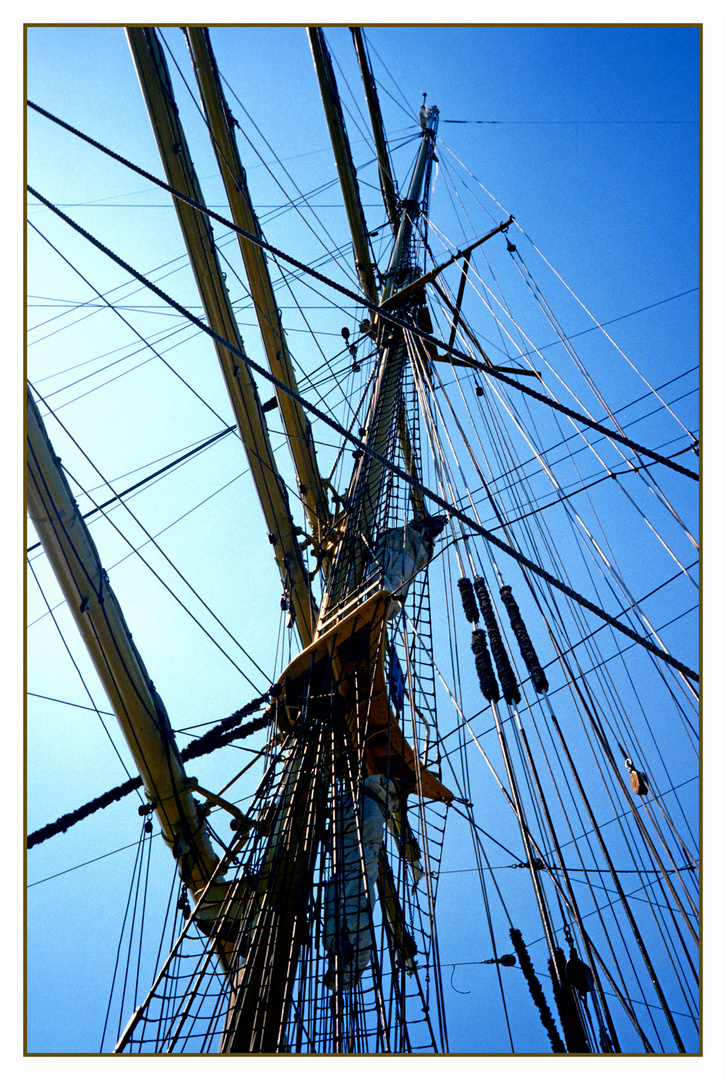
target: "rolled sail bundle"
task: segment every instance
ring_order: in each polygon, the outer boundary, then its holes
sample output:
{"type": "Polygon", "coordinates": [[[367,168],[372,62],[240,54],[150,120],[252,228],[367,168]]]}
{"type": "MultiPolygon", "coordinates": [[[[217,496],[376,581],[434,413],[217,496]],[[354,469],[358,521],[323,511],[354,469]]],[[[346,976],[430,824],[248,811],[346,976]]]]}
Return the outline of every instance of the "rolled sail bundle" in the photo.
{"type": "Polygon", "coordinates": [[[359,837],[353,800],[347,796],[343,801],[338,820],[337,851],[338,867],[334,875],[326,885],[324,943],[329,959],[329,966],[323,981],[328,989],[349,989],[355,985],[370,962],[372,949],[372,920],[380,853],[386,821],[400,808],[395,784],[381,775],[367,777],[362,786],[359,817],[360,833],[359,837]]]}
{"type": "Polygon", "coordinates": [[[389,619],[399,613],[403,606],[411,583],[414,577],[427,566],[433,554],[435,538],[446,526],[446,517],[428,517],[421,520],[413,520],[404,526],[386,530],[380,537],[373,551],[373,562],[382,574],[382,587],[394,596],[389,611],[389,619]]]}

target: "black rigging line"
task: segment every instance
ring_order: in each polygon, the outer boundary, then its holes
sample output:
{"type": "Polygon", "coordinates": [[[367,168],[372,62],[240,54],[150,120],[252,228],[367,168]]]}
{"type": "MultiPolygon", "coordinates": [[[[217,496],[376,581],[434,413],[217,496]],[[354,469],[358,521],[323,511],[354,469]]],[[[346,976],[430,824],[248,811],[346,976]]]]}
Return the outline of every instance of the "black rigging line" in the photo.
{"type": "Polygon", "coordinates": [[[91,706],[87,706],[76,702],[72,702],[29,691],[27,693],[29,697],[34,697],[55,703],[61,704],[86,711],[94,712],[101,715],[114,716],[114,713],[107,710],[101,710],[91,706]]]}
{"type": "MultiPolygon", "coordinates": [[[[540,451],[540,455],[551,468],[563,462],[567,462],[604,441],[604,437],[594,439],[572,450],[566,445],[580,433],[576,432],[565,437],[545,450],[540,451]],[[551,460],[546,456],[561,447],[567,447],[567,454],[551,460]]],[[[528,480],[537,473],[522,473],[521,478],[511,479],[517,468],[524,469],[535,462],[537,458],[533,457],[521,462],[516,468],[504,469],[490,484],[499,497],[505,492],[515,490],[524,480],[528,480]],[[509,478],[509,483],[502,483],[509,478]]],[[[698,392],[697,388],[693,388],[666,403],[670,406],[686,397],[698,392]]],[[[629,426],[639,423],[661,411],[663,407],[658,408],[635,419],[629,426]]],[[[693,450],[693,443],[672,453],[671,458],[693,450]]],[[[680,435],[659,444],[659,449],[664,449],[680,439],[680,435]]],[[[617,475],[628,475],[643,468],[642,464],[635,469],[630,469],[617,475]]],[[[472,489],[472,494],[476,494],[483,486],[472,489]]],[[[628,408],[634,401],[623,407],[628,408]]]]}
{"type": "MultiPolygon", "coordinates": [[[[467,365],[472,366],[471,357],[428,334],[404,318],[376,305],[258,237],[250,233],[149,173],[36,104],[28,100],[28,106],[101,151],[144,177],[203,214],[217,221],[251,242],[353,300],[357,304],[368,309],[386,321],[409,330],[422,340],[451,355],[466,361],[467,365]]],[[[574,419],[639,452],[697,481],[697,474],[644,447],[616,431],[611,430],[570,408],[516,381],[493,367],[482,365],[482,370],[488,375],[504,382],[574,419]]],[[[98,241],[28,184],[30,193],[94,244],[140,280],[144,280],[137,272],[98,241]]],[[[198,320],[194,321],[207,332],[212,332],[198,320]]],[[[148,283],[160,297],[166,295],[148,283]]],[[[170,301],[178,310],[183,311],[179,306],[170,301]]],[[[188,312],[186,317],[193,318],[188,312]]]]}
{"type": "Polygon", "coordinates": [[[511,125],[638,125],[683,124],[698,124],[698,120],[562,120],[471,120],[449,119],[444,118],[443,122],[447,123],[466,124],[511,125]]]}
{"type": "MultiPolygon", "coordinates": [[[[652,653],[697,683],[698,675],[691,669],[651,642],[617,620],[579,594],[557,578],[484,528],[476,521],[426,487],[416,478],[381,455],[246,355],[243,351],[208,326],[162,290],[144,277],[130,265],[29,186],[28,190],[45,205],[110,258],[138,279],[207,334],[240,359],[251,369],[292,398],[347,440],[449,513],[463,522],[554,587],[630,637],[652,653]]],[[[681,472],[698,479],[695,474],[597,424],[527,388],[491,369],[499,378],[594,427],[681,472]]],[[[390,314],[349,293],[363,305],[379,311],[387,319],[393,318],[390,314]]],[[[448,350],[445,345],[429,335],[420,333],[424,339],[448,350]]],[[[268,249],[294,263],[293,259],[265,244],[268,249]]],[[[348,293],[344,288],[328,281],[331,286],[348,293]]],[[[257,243],[262,243],[250,234],[244,234],[257,243]]],[[[396,318],[396,322],[411,327],[396,318]]]]}
{"type": "MultiPolygon", "coordinates": [[[[575,338],[594,332],[601,328],[645,312],[659,306],[698,291],[701,289],[697,286],[636,309],[623,315],[617,316],[593,326],[580,331],[565,335],[565,340],[569,342],[575,338]]],[[[562,344],[562,338],[537,348],[523,351],[521,355],[525,357],[534,355],[562,344]]]]}
{"type": "MultiPolygon", "coordinates": [[[[561,504],[608,479],[613,479],[624,476],[631,476],[647,466],[633,465],[628,469],[618,472],[608,472],[584,484],[569,492],[564,491],[556,498],[550,502],[537,506],[532,510],[526,512],[514,518],[509,518],[500,524],[492,526],[492,528],[505,528],[510,525],[550,508],[561,504]]],[[[497,495],[501,495],[502,491],[497,491],[497,495]]]]}
{"type": "MultiPolygon", "coordinates": [[[[113,496],[102,503],[94,505],[91,509],[82,515],[85,521],[94,514],[121,500],[129,494],[182,463],[184,461],[202,451],[237,429],[232,425],[215,434],[208,439],[153,472],[122,491],[115,492],[113,496]]],[[[42,546],[39,541],[27,548],[27,554],[42,546]]]]}

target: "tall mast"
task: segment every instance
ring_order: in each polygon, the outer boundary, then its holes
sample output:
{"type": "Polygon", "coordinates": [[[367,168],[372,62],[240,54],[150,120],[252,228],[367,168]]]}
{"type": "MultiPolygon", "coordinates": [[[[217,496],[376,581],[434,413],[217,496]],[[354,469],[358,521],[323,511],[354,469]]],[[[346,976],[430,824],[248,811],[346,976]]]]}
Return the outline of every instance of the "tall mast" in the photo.
{"type": "MultiPolygon", "coordinates": [[[[373,457],[364,455],[360,460],[350,485],[348,496],[349,518],[346,543],[335,569],[326,611],[359,586],[362,580],[367,551],[379,506],[385,471],[383,465],[373,457]]],[[[438,109],[434,106],[427,109],[423,106],[420,114],[421,140],[406,198],[402,204],[402,215],[386,273],[382,301],[390,300],[416,276],[416,268],[411,264],[413,231],[427,193],[426,189],[434,152],[438,109]]],[[[377,376],[365,424],[364,442],[378,455],[386,458],[396,417],[401,381],[407,357],[407,348],[402,328],[383,325],[378,321],[376,326],[380,350],[377,376]]],[[[420,298],[410,295],[402,313],[411,313],[422,304],[420,298]]],[[[425,509],[420,495],[415,501],[418,516],[424,517],[425,509]]]]}
{"type": "MultiPolygon", "coordinates": [[[[245,170],[242,165],[233,129],[234,121],[225,99],[207,27],[186,27],[185,32],[189,45],[212,141],[235,224],[261,239],[261,230],[252,206],[245,170]]],[[[239,244],[270,370],[275,376],[297,393],[297,383],[271,280],[266,254],[262,248],[238,234],[239,244]]],[[[277,392],[277,401],[287,436],[291,456],[295,467],[299,491],[312,532],[319,546],[330,518],[326,492],[319,472],[310,425],[299,402],[286,393],[277,392]]]]}
{"type": "MultiPolygon", "coordinates": [[[[453,796],[419,764],[402,736],[389,705],[383,663],[389,597],[380,592],[329,631],[319,625],[314,643],[292,662],[279,679],[276,706],[278,725],[292,740],[275,812],[276,823],[265,849],[254,895],[255,918],[233,987],[222,1050],[231,1053],[267,1053],[281,1050],[280,1041],[291,1009],[301,953],[308,935],[307,912],[323,822],[331,813],[329,801],[342,760],[366,762],[364,775],[410,770],[418,773],[418,789],[424,797],[447,800],[453,796]],[[395,748],[391,740],[393,727],[399,732],[395,748]],[[267,876],[274,866],[274,880],[267,876]]],[[[365,223],[329,58],[321,31],[313,29],[309,33],[350,222],[357,269],[366,296],[377,302],[365,223]]],[[[405,423],[396,408],[398,384],[405,355],[403,336],[399,332],[392,347],[383,349],[381,378],[377,390],[376,425],[383,433],[372,444],[378,449],[392,432],[406,445],[405,423]]],[[[410,188],[406,222],[401,224],[390,268],[388,294],[405,282],[412,229],[430,161],[432,143],[430,133],[423,139],[410,188]]],[[[404,920],[395,890],[380,884],[389,880],[384,859],[378,885],[384,890],[387,919],[403,941],[404,920]]],[[[348,511],[346,529],[356,526],[348,511]]],[[[382,480],[367,484],[370,492],[382,480]]]]}
{"type": "MultiPolygon", "coordinates": [[[[312,641],[317,618],[317,606],[311,594],[284,481],[276,465],[267,427],[256,386],[247,365],[219,343],[214,342],[267,526],[268,535],[303,646],[312,641]]],[[[153,28],[129,27],[127,35],[168,182],[174,188],[203,205],[203,198],[180,121],[166,62],[153,28]]],[[[175,200],[175,206],[208,323],[214,331],[244,353],[244,348],[221,270],[210,225],[207,217],[181,200],[175,200]]]]}

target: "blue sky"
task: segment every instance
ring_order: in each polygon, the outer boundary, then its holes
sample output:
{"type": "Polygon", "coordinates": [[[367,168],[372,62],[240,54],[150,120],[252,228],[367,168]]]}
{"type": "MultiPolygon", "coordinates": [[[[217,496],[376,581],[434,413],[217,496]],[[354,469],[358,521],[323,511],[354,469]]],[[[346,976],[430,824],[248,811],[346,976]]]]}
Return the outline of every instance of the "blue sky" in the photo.
{"type": "MultiPolygon", "coordinates": [[[[449,192],[444,161],[463,161],[496,202],[479,192],[487,228],[507,211],[598,319],[611,333],[653,386],[683,376],[681,412],[691,430],[698,426],[696,387],[699,264],[698,135],[698,32],[689,27],[501,27],[375,27],[368,32],[390,142],[407,142],[423,91],[441,109],[440,158],[432,203],[449,192]]],[[[108,952],[128,851],[71,874],[68,868],[133,841],[135,810],[109,809],[102,825],[88,824],[48,843],[28,867],[29,884],[56,873],[64,876],[29,889],[29,1033],[38,1049],[92,1052],[105,988],[103,964],[87,961],[108,952]],[[40,975],[37,928],[44,926],[42,952],[52,973],[40,975]],[[86,916],[89,897],[109,920],[86,916]]],[[[158,159],[122,29],[37,28],[28,33],[28,96],[158,176],[158,159]]],[[[162,197],[138,177],[101,158],[36,116],[28,124],[28,181],[142,270],[161,266],[181,253],[175,223],[162,197]]],[[[304,191],[331,174],[319,97],[303,28],[217,29],[211,41],[232,89],[304,191]]],[[[174,606],[161,588],[137,570],[124,542],[101,522],[96,538],[147,666],[178,728],[226,715],[266,686],[248,664],[230,680],[226,661],[177,624],[174,606]]],[[[71,429],[83,432],[84,450],[114,479],[146,465],[210,432],[208,418],[151,363],[122,380],[136,404],[133,412],[116,408],[111,387],[66,405],[62,414],[71,429]]],[[[229,448],[220,447],[214,475],[230,487],[210,504],[209,513],[168,531],[173,560],[195,572],[196,585],[227,624],[267,610],[275,585],[235,570],[230,548],[260,566],[268,557],[254,509],[240,518],[235,478],[241,466],[229,448]]],[[[79,711],[45,701],[40,710],[29,708],[28,778],[30,830],[124,779],[101,726],[79,721],[79,711]]],[[[123,337],[110,315],[98,313],[80,322],[63,314],[64,332],[49,338],[59,320],[31,334],[27,373],[40,387],[59,384],[39,381],[107,352],[110,363],[123,337]]],[[[30,328],[54,316],[58,299],[70,305],[92,294],[30,230],[27,253],[32,270],[30,328]]],[[[56,632],[47,616],[28,632],[28,690],[74,702],[80,701],[76,672],[59,656],[56,632]]],[[[268,240],[305,261],[317,258],[319,237],[272,209],[281,197],[257,159],[248,158],[250,185],[268,240]]],[[[29,215],[101,292],[115,288],[124,277],[42,212],[29,215]]],[[[588,350],[590,338],[583,334],[583,352],[615,409],[636,398],[638,381],[615,357],[588,350]]],[[[154,533],[170,525],[174,501],[205,483],[201,470],[189,470],[168,494],[154,489],[138,498],[145,527],[154,533]]],[[[199,119],[187,104],[184,127],[211,206],[223,201],[199,119]]],[[[363,142],[350,126],[370,227],[384,220],[363,142]]],[[[347,28],[325,31],[342,71],[353,86],[354,62],[347,28]]],[[[277,628],[261,626],[250,652],[271,675],[277,628]]],[[[592,323],[562,287],[567,334],[583,333],[592,323]]],[[[474,237],[464,215],[445,217],[445,234],[454,246],[474,237]]],[[[188,372],[212,364],[193,340],[178,348],[188,372]]],[[[190,281],[178,274],[160,283],[192,307],[196,302],[190,281]]],[[[694,643],[674,628],[672,651],[695,664],[694,643]]],[[[133,313],[147,333],[158,333],[165,315],[149,310],[133,313]]],[[[331,229],[341,228],[333,194],[317,196],[331,229]]],[[[178,29],[163,32],[181,66],[186,54],[178,29]]],[[[410,142],[394,155],[400,178],[413,151],[410,142]]],[[[209,394],[223,415],[225,393],[209,379],[209,394]]],[[[31,623],[44,607],[28,583],[31,623]]],[[[319,329],[331,342],[340,328],[338,315],[319,329]]],[[[69,469],[84,465],[69,445],[61,456],[69,469]]],[[[291,342],[302,341],[302,326],[291,312],[291,342]]],[[[660,581],[655,564],[641,567],[644,580],[660,581]]],[[[467,1021],[453,1036],[467,1051],[467,1021]]],[[[142,542],[138,526],[124,524],[131,542],[142,542]]],[[[169,887],[169,867],[159,868],[159,889],[169,887]]],[[[675,493],[694,515],[684,484],[675,493]]],[[[248,347],[255,348],[254,330],[242,328],[248,347]]],[[[472,1004],[488,990],[472,983],[472,1004]]],[[[325,456],[324,433],[315,432],[325,456]]]]}

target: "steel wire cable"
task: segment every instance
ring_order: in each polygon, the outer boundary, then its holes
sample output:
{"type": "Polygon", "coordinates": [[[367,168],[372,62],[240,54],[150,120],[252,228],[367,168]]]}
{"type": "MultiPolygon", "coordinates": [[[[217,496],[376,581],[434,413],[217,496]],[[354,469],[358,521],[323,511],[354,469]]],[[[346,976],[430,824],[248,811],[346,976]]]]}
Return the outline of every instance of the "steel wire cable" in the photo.
{"type": "MultiPolygon", "coordinates": [[[[143,176],[208,217],[219,221],[235,232],[308,274],[366,307],[394,325],[407,325],[405,321],[386,309],[380,308],[290,256],[257,237],[253,236],[183,193],[178,191],[152,175],[66,123],[36,104],[28,101],[28,106],[143,176]]],[[[673,469],[697,480],[695,473],[619,435],[578,414],[564,405],[514,380],[493,368],[486,371],[489,376],[514,386],[525,394],[542,401],[551,408],[578,419],[593,428],[603,430],[608,436],[633,447],[673,469]]],[[[28,184],[28,190],[41,202],[135,276],[141,278],[132,268],[46,199],[28,184]]],[[[467,356],[439,341],[419,328],[410,327],[420,338],[454,356],[468,360],[467,356]]],[[[147,286],[178,309],[177,305],[153,284],[146,282],[147,286]]],[[[187,313],[190,320],[202,325],[191,313],[187,313]]],[[[205,332],[213,334],[208,327],[203,327],[205,332]]],[[[247,362],[256,370],[251,361],[247,357],[247,362]]]]}
{"type": "MultiPolygon", "coordinates": [[[[559,340],[566,348],[568,353],[585,379],[588,386],[595,395],[598,402],[605,410],[609,421],[614,424],[619,432],[624,435],[623,430],[619,423],[595,385],[561,327],[554,317],[539,288],[533,280],[530,272],[524,263],[521,254],[517,252],[517,257],[511,256],[519,269],[520,265],[525,268],[527,283],[533,291],[546,313],[548,320],[559,335],[559,340]]],[[[651,480],[650,475],[641,471],[644,464],[638,456],[641,466],[637,471],[641,478],[681,526],[695,547],[694,541],[683,522],[677,514],[663,493],[655,480],[651,480]]],[[[608,469],[609,475],[618,476],[607,467],[591,443],[589,447],[604,467],[608,469]]],[[[625,463],[630,464],[621,449],[616,446],[617,450],[625,463]]],[[[661,397],[657,395],[662,407],[667,408],[666,404],[661,397]]],[[[624,487],[622,489],[627,498],[633,501],[624,487]]],[[[653,529],[648,519],[641,510],[647,524],[653,529]]],[[[693,443],[695,439],[692,433],[688,432],[693,443]]],[[[649,387],[654,395],[654,390],[649,387]]],[[[666,547],[665,542],[659,537],[666,547]]],[[[668,409],[672,416],[672,410],[668,409]]]]}
{"type": "MultiPolygon", "coordinates": [[[[536,245],[524,230],[517,223],[517,227],[522,234],[532,245],[534,249],[577,302],[593,321],[596,329],[600,329],[612,344],[648,387],[649,391],[661,400],[658,394],[632,363],[622,350],[604,329],[604,324],[600,323],[595,318],[562,278],[556,270],[537,247],[536,245]]],[[[459,165],[474,178],[481,188],[490,198],[494,198],[482,183],[466,168],[460,160],[446,144],[442,144],[452,155],[459,165]]],[[[695,438],[673,413],[672,415],[689,436],[693,444],[695,438]]],[[[494,199],[494,201],[499,208],[505,212],[503,207],[494,199]]],[[[540,354],[539,350],[535,350],[539,356],[540,354]]],[[[663,403],[664,407],[668,408],[664,401],[663,403]]]]}
{"type": "MultiPolygon", "coordinates": [[[[456,421],[458,425],[458,420],[456,416],[456,414],[454,411],[454,418],[456,421]]],[[[475,464],[476,466],[476,461],[475,464]]],[[[448,400],[448,399],[447,398],[447,400],[448,400]]],[[[450,405],[450,407],[451,407],[451,406],[450,405]]],[[[468,407],[468,406],[467,405],[467,407],[468,407]]],[[[466,443],[466,440],[465,441],[466,443]]],[[[468,445],[468,444],[467,443],[467,445],[468,445]]]]}
{"type": "MultiPolygon", "coordinates": [[[[97,506],[106,519],[132,549],[156,579],[160,582],[213,643],[259,694],[259,689],[231,657],[203,626],[190,610],[140,553],[139,549],[128,540],[108,515],[97,506]]],[[[213,612],[178,568],[125,503],[125,508],[142,531],[194,595],[250,662],[265,676],[261,669],[232,633],[213,612]]],[[[83,454],[83,451],[65,426],[55,417],[68,436],[83,454]]],[[[89,462],[98,473],[105,485],[112,490],[110,483],[106,480],[95,465],[87,458],[89,462]]],[[[76,483],[82,491],[83,489],[76,479],[76,483]]]]}

